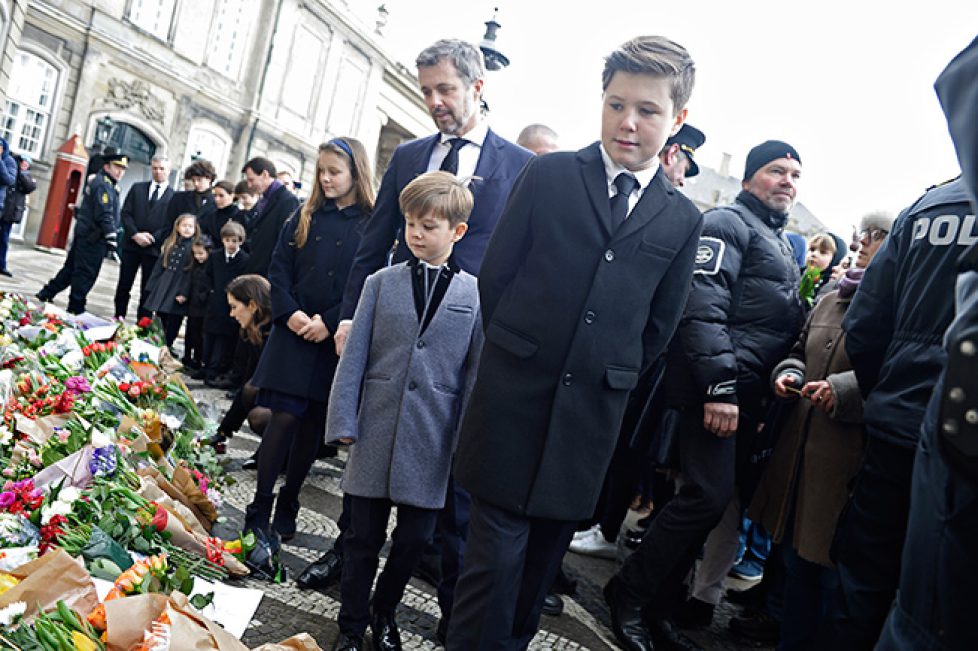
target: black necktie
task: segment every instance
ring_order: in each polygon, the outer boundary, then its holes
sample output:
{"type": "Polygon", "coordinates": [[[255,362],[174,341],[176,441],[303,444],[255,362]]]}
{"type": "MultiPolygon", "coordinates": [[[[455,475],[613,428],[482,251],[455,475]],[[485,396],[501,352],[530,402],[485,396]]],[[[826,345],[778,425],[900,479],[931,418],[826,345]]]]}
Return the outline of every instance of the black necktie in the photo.
{"type": "Polygon", "coordinates": [[[638,185],[638,181],[630,174],[622,172],[615,178],[614,183],[617,189],[617,194],[610,199],[611,204],[612,230],[617,229],[626,219],[628,212],[628,204],[631,193],[635,190],[638,185]]]}
{"type": "Polygon", "coordinates": [[[150,208],[152,208],[158,200],[159,196],[159,185],[154,183],[152,194],[149,201],[150,208]]]}
{"type": "Polygon", "coordinates": [[[453,138],[448,141],[450,150],[440,166],[440,170],[448,172],[454,175],[458,174],[459,150],[470,142],[462,138],[453,138]]]}

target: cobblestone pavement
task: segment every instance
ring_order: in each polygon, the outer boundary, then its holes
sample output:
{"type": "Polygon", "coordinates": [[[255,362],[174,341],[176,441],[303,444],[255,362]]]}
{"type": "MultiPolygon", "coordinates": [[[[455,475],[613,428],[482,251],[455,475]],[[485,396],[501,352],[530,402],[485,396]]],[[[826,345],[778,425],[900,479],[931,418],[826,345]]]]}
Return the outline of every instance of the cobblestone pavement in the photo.
{"type": "MultiPolygon", "coordinates": [[[[283,545],[283,558],[291,578],[279,586],[247,577],[236,584],[265,591],[263,599],[242,641],[251,646],[284,639],[298,632],[308,631],[327,650],[338,632],[335,621],[339,607],[339,590],[309,591],[299,590],[292,579],[330,546],[337,533],[336,520],[342,507],[339,481],[345,462],[345,452],[338,457],[316,462],[302,491],[297,537],[283,545]]],[[[564,597],[565,609],[561,617],[543,617],[540,632],[533,640],[529,649],[589,650],[598,651],[617,649],[610,631],[608,614],[600,589],[616,569],[616,562],[568,554],[564,565],[580,584],[574,597],[564,597]]],[[[439,649],[434,634],[439,614],[434,586],[413,578],[397,615],[406,649],[439,649]]],[[[241,464],[255,449],[259,439],[246,430],[233,437],[227,453],[229,474],[237,482],[228,489],[221,512],[227,521],[217,524],[215,534],[233,536],[243,523],[243,510],[254,494],[254,472],[241,470],[241,464]]],[[[7,266],[15,274],[13,278],[0,278],[0,288],[32,295],[61,267],[63,256],[12,243],[7,266]]],[[[726,602],[720,606],[711,628],[688,634],[706,649],[733,651],[754,648],[731,641],[726,631],[727,620],[737,611],[726,602]]],[[[99,315],[111,315],[118,263],[107,262],[89,299],[88,310],[99,315]]],[[[229,404],[223,392],[210,389],[197,382],[187,382],[198,399],[220,411],[229,404]]],[[[63,292],[54,302],[64,308],[68,292],[63,292]]],[[[130,306],[130,316],[136,311],[135,295],[130,306]]]]}

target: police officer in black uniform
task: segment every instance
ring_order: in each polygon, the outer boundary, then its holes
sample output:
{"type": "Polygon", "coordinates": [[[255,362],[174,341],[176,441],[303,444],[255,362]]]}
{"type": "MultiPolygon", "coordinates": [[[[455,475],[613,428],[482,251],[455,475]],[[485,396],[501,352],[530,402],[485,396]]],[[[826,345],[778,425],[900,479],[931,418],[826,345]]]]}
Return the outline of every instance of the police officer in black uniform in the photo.
{"type": "MultiPolygon", "coordinates": [[[[978,575],[978,434],[978,286],[978,243],[973,243],[958,260],[956,315],[943,340],[948,362],[928,406],[914,465],[910,515],[904,549],[898,595],[876,647],[879,651],[933,649],[978,649],[978,628],[975,624],[975,579],[978,575]]],[[[978,73],[978,38],[947,66],[935,85],[948,120],[974,210],[978,201],[978,126],[973,118],[978,110],[978,87],[973,83],[978,73]]]]}
{"type": "Polygon", "coordinates": [[[77,210],[73,241],[63,267],[37,294],[38,299],[49,303],[59,292],[71,286],[67,308],[70,314],[84,313],[87,295],[96,282],[103,260],[107,254],[116,252],[120,217],[120,203],[118,185],[128,166],[128,157],[111,149],[101,154],[103,166],[86,186],[81,204],[77,210]]]}

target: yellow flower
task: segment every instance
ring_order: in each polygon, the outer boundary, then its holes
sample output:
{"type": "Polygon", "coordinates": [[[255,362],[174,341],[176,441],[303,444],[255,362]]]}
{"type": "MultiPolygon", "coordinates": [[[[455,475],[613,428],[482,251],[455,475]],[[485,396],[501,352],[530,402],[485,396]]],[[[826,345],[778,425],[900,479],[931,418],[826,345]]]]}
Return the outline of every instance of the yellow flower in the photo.
{"type": "Polygon", "coordinates": [[[75,651],[97,651],[97,646],[95,642],[79,631],[72,631],[71,638],[74,645],[75,651]]]}

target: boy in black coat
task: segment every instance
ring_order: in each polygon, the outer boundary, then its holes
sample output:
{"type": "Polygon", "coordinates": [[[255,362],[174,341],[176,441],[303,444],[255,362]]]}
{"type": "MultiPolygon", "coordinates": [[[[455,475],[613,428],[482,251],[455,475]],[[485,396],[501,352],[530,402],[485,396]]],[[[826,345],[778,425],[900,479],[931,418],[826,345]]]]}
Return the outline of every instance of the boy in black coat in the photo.
{"type": "Polygon", "coordinates": [[[531,160],[519,176],[485,254],[478,279],[487,339],[458,445],[455,478],[472,496],[469,537],[446,642],[449,651],[489,648],[524,648],[537,630],[542,604],[577,523],[593,511],[616,442],[627,399],[642,373],[662,354],[679,321],[689,289],[702,218],[695,206],[671,187],[656,158],[668,138],[684,125],[695,66],[684,48],[662,37],[640,37],[628,42],[605,59],[601,141],[579,151],[550,154],[531,160]]]}
{"type": "Polygon", "coordinates": [[[231,317],[225,289],[228,283],[236,277],[245,273],[249,259],[249,254],[240,248],[245,238],[245,228],[236,221],[230,221],[220,228],[220,235],[224,251],[213,251],[208,262],[210,272],[211,288],[207,304],[204,332],[205,383],[209,386],[226,389],[234,388],[234,385],[228,377],[222,376],[230,367],[239,329],[237,322],[231,317]]]}

